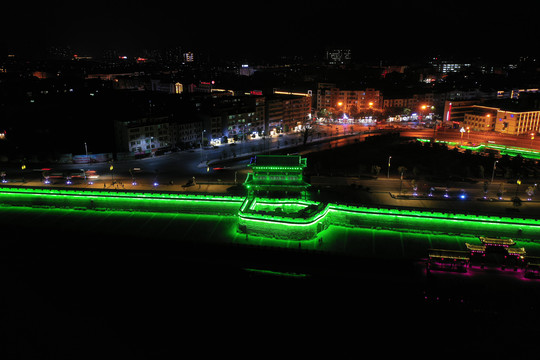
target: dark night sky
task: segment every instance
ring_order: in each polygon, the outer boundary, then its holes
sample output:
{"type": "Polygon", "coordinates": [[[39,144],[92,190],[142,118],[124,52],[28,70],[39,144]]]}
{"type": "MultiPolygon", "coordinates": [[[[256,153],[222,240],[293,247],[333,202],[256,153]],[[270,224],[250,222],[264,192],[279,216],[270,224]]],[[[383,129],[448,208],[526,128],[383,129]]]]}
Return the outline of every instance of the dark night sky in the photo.
{"type": "Polygon", "coordinates": [[[137,1],[107,1],[97,0],[92,2],[48,1],[34,7],[24,3],[3,6],[9,20],[2,23],[3,46],[11,50],[36,50],[51,45],[69,45],[73,48],[93,55],[110,48],[133,53],[142,48],[151,49],[172,46],[180,46],[219,53],[270,54],[278,52],[308,54],[332,46],[350,46],[357,56],[384,56],[401,52],[410,54],[435,52],[460,53],[472,47],[480,54],[502,47],[525,54],[535,52],[539,38],[539,26],[532,9],[522,5],[518,8],[507,2],[502,6],[495,2],[479,1],[373,1],[368,4],[360,1],[330,1],[322,3],[311,1],[276,0],[271,2],[237,1],[137,1]]]}

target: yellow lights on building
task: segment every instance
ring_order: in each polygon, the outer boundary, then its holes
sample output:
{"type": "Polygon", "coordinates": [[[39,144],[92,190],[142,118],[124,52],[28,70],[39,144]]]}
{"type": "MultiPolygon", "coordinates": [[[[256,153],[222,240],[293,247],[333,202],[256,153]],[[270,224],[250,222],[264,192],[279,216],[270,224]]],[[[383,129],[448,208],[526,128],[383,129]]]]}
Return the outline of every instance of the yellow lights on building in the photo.
{"type": "Polygon", "coordinates": [[[178,94],[182,94],[183,92],[183,85],[181,84],[182,83],[176,82],[174,86],[175,86],[175,93],[178,94]]]}
{"type": "Polygon", "coordinates": [[[274,94],[289,95],[301,96],[308,97],[312,96],[312,94],[310,92],[306,93],[295,92],[281,91],[276,90],[275,89],[274,94]]]}

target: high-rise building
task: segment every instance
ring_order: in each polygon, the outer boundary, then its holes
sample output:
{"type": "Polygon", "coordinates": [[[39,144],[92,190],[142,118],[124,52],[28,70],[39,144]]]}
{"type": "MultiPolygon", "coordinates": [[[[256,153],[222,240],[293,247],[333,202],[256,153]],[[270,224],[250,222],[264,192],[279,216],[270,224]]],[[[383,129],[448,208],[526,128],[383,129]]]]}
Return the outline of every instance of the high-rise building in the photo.
{"type": "Polygon", "coordinates": [[[444,74],[461,71],[472,66],[470,63],[460,62],[448,60],[444,60],[437,58],[435,58],[430,62],[437,72],[444,74]]]}
{"type": "Polygon", "coordinates": [[[350,49],[329,49],[326,51],[326,55],[325,57],[328,64],[333,65],[341,65],[350,63],[352,59],[352,54],[350,49]]]}
{"type": "Polygon", "coordinates": [[[194,61],[194,54],[191,52],[187,52],[183,54],[184,62],[189,63],[194,61]]]}

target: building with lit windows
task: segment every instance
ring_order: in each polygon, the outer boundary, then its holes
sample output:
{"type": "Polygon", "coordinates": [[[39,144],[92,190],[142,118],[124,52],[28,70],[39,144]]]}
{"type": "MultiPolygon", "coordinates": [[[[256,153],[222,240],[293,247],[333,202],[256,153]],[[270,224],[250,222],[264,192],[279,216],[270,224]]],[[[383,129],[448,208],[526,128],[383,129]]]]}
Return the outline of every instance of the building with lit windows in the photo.
{"type": "Polygon", "coordinates": [[[184,62],[189,63],[194,61],[194,54],[191,52],[185,52],[187,53],[183,53],[184,62]]]}
{"type": "Polygon", "coordinates": [[[460,126],[473,131],[493,131],[495,127],[495,122],[497,114],[497,109],[489,107],[477,105],[473,105],[468,112],[464,114],[464,118],[460,126]]]}
{"type": "Polygon", "coordinates": [[[342,111],[351,115],[370,109],[380,109],[382,105],[382,97],[379,91],[374,89],[369,88],[362,90],[349,90],[338,88],[336,84],[326,83],[319,83],[317,91],[317,110],[328,109],[332,109],[336,111],[342,111]]]}
{"type": "Polygon", "coordinates": [[[444,74],[463,71],[465,69],[471,67],[471,64],[469,63],[458,62],[449,60],[442,60],[435,57],[431,62],[432,65],[438,73],[444,74]]]}
{"type": "Polygon", "coordinates": [[[495,125],[495,131],[497,132],[515,135],[534,133],[540,132],[540,110],[530,111],[510,111],[498,109],[497,110],[495,125]]]}
{"type": "Polygon", "coordinates": [[[528,110],[518,107],[509,105],[505,106],[497,107],[474,105],[464,114],[464,119],[460,126],[476,131],[492,131],[512,135],[517,135],[535,133],[540,132],[540,110],[528,110]]]}
{"type": "Polygon", "coordinates": [[[163,148],[169,147],[173,145],[172,132],[173,125],[168,117],[146,117],[135,120],[123,122],[116,124],[117,140],[118,142],[118,133],[123,141],[122,150],[137,154],[151,153],[163,148]]]}
{"type": "Polygon", "coordinates": [[[350,49],[328,49],[325,56],[326,60],[329,65],[342,65],[350,63],[352,58],[352,53],[350,49]]]}
{"type": "Polygon", "coordinates": [[[271,134],[293,131],[303,125],[309,117],[311,113],[311,108],[312,96],[306,96],[296,95],[276,94],[275,93],[266,97],[266,116],[267,126],[266,133],[271,134]]]}

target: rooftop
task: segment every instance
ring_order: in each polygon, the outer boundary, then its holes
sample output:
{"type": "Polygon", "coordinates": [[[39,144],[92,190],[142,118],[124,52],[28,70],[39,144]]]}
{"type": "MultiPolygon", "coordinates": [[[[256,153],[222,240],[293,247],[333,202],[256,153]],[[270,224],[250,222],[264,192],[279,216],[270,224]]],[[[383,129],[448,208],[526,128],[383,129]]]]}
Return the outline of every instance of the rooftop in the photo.
{"type": "Polygon", "coordinates": [[[289,168],[302,168],[307,166],[306,162],[307,158],[302,158],[298,155],[257,155],[251,159],[249,166],[254,167],[264,167],[289,168]]]}

